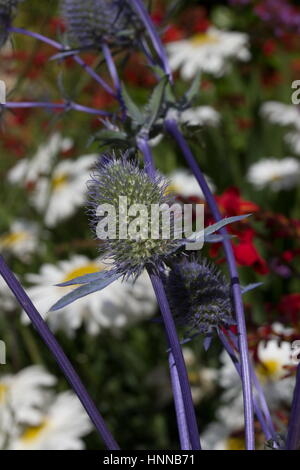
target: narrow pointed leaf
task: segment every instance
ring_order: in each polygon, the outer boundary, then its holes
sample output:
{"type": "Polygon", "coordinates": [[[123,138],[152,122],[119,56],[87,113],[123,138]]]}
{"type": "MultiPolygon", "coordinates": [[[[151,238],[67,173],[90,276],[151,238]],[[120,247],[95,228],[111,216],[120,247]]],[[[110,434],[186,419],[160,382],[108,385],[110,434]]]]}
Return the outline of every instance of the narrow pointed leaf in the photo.
{"type": "Polygon", "coordinates": [[[101,281],[101,280],[105,281],[109,278],[114,276],[116,274],[109,271],[97,271],[99,272],[90,273],[70,280],[63,283],[57,284],[58,287],[62,287],[74,285],[79,284],[85,284],[89,283],[93,281],[101,281]]]}
{"type": "Polygon", "coordinates": [[[121,275],[116,275],[111,277],[104,280],[100,280],[93,281],[87,284],[85,284],[75,289],[71,292],[62,297],[62,298],[51,307],[50,311],[55,311],[60,309],[72,303],[78,299],[95,292],[100,291],[116,280],[121,275]]]}
{"type": "Polygon", "coordinates": [[[201,74],[202,73],[198,72],[194,79],[190,88],[185,94],[185,99],[188,105],[190,105],[192,102],[197,96],[197,95],[200,91],[201,74]]]}
{"type": "Polygon", "coordinates": [[[155,88],[150,98],[150,99],[145,108],[146,115],[147,115],[146,119],[146,123],[144,129],[149,131],[157,119],[159,115],[160,110],[163,103],[164,95],[165,90],[168,78],[166,76],[161,79],[159,83],[155,88]]]}
{"type": "Polygon", "coordinates": [[[243,220],[250,216],[252,214],[247,214],[245,215],[236,216],[225,218],[223,219],[218,222],[207,227],[203,230],[194,234],[190,237],[189,241],[195,241],[208,239],[206,238],[228,225],[232,223],[238,222],[243,220]]]}
{"type": "Polygon", "coordinates": [[[257,282],[259,283],[253,283],[243,287],[241,287],[241,293],[244,294],[248,292],[257,288],[258,287],[262,286],[264,284],[261,282],[257,282]]]}
{"type": "Polygon", "coordinates": [[[123,83],[122,88],[122,96],[124,100],[129,116],[138,124],[142,126],[143,125],[145,121],[145,117],[143,115],[141,111],[138,107],[133,101],[127,91],[123,83]]]}

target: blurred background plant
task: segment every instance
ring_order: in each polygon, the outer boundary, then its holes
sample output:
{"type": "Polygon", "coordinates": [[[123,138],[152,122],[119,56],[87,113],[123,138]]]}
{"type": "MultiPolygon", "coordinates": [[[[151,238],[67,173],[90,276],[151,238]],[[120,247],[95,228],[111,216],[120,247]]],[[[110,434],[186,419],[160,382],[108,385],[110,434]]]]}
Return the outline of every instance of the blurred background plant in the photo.
{"type": "MultiPolygon", "coordinates": [[[[283,1],[157,1],[152,2],[152,17],[161,33],[177,78],[176,87],[179,95],[184,93],[190,81],[201,71],[201,82],[194,106],[178,115],[187,139],[210,182],[223,216],[253,213],[253,217],[229,228],[233,236],[234,251],[240,270],[242,284],[264,282],[260,288],[245,295],[246,315],[252,357],[275,416],[277,432],[285,434],[294,383],[294,367],[290,356],[291,342],[299,337],[300,289],[300,110],[291,101],[293,80],[300,80],[300,11],[295,2],[283,1]]],[[[154,321],[157,308],[147,276],[135,285],[120,283],[57,312],[48,313],[49,308],[62,294],[54,285],[98,269],[96,242],[92,239],[84,206],[87,181],[100,144],[91,138],[104,127],[100,118],[71,110],[52,112],[39,109],[2,110],[0,152],[1,193],[0,212],[0,248],[13,270],[28,288],[28,292],[74,362],[112,430],[123,447],[129,449],[177,448],[177,432],[166,359],[165,341],[160,324],[154,321]]],[[[63,448],[81,448],[84,441],[88,449],[102,449],[98,439],[66,391],[67,386],[54,362],[33,330],[25,322],[21,311],[1,279],[0,302],[0,337],[7,344],[7,365],[0,365],[0,445],[5,446],[7,429],[11,427],[10,409],[19,409],[20,394],[24,394],[24,412],[14,423],[22,428],[22,434],[15,430],[14,448],[57,448],[57,442],[47,427],[47,420],[62,416],[57,429],[69,438],[62,442],[63,448]],[[58,411],[69,406],[77,424],[78,436],[63,427],[69,418],[58,411]],[[35,400],[25,400],[27,386],[35,400]]],[[[0,79],[6,83],[9,101],[60,101],[62,95],[68,101],[107,111],[115,110],[114,100],[71,59],[49,60],[56,53],[49,45],[15,34],[0,51],[0,79]]],[[[188,343],[185,353],[200,429],[206,446],[210,448],[240,449],[244,447],[241,392],[234,369],[224,356],[221,345],[215,340],[206,353],[201,341],[188,343]]],[[[170,176],[172,189],[182,203],[203,201],[203,197],[172,140],[156,138],[152,142],[155,162],[160,171],[170,176]]],[[[15,25],[61,40],[64,36],[65,26],[56,0],[45,2],[32,0],[20,6],[15,25]]],[[[116,59],[124,62],[122,79],[135,102],[144,104],[156,81],[141,54],[133,51],[129,56],[116,59]]],[[[81,56],[109,82],[101,56],[89,49],[81,56]]],[[[223,268],[223,252],[217,243],[204,252],[223,268]]],[[[266,445],[258,432],[258,447],[266,445]]],[[[213,220],[206,208],[206,225],[213,220]]]]}

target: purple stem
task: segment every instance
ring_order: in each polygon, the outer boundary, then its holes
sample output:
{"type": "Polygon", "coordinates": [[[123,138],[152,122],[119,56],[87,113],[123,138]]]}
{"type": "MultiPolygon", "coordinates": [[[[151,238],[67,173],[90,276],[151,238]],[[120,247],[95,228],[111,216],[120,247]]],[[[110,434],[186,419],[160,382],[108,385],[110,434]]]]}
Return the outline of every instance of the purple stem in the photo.
{"type": "Polygon", "coordinates": [[[10,109],[29,108],[38,108],[59,109],[67,111],[70,110],[75,110],[80,112],[84,112],[89,114],[105,116],[111,116],[111,113],[93,108],[88,107],[78,104],[71,102],[62,103],[40,102],[7,102],[1,105],[2,107],[10,109]]]}
{"type": "Polygon", "coordinates": [[[67,357],[54,336],[41,316],[34,306],[19,282],[5,262],[2,256],[0,256],[0,273],[7,284],[15,296],[21,306],[25,311],[39,334],[51,352],[61,369],[80,400],[86,411],[98,431],[106,446],[110,450],[120,450],[118,445],[107,427],[105,422],[88,393],[75,370],[67,357]]]}
{"type": "Polygon", "coordinates": [[[120,80],[117,69],[112,56],[109,46],[105,43],[103,43],[102,46],[102,50],[107,67],[113,82],[116,93],[115,96],[119,103],[121,108],[123,121],[125,121],[127,113],[126,108],[122,95],[122,89],[120,80]]]}
{"type": "Polygon", "coordinates": [[[300,363],[297,368],[296,381],[296,385],[294,391],[292,406],[291,410],[290,419],[288,427],[288,432],[286,446],[286,450],[300,450],[300,363]]]}
{"type": "Polygon", "coordinates": [[[149,274],[152,284],[162,315],[165,326],[166,333],[169,345],[174,358],[178,373],[181,390],[189,433],[192,450],[201,450],[199,434],[195,413],[187,372],[180,344],[178,338],[172,314],[171,313],[168,302],[162,282],[159,276],[155,273],[149,271],[149,274]]]}
{"type": "MultiPolygon", "coordinates": [[[[252,381],[257,391],[262,409],[263,412],[265,416],[266,420],[274,441],[276,440],[276,433],[271,415],[265,396],[263,389],[258,379],[253,366],[252,362],[250,360],[250,374],[251,372],[252,381]]],[[[235,348],[238,350],[238,340],[236,336],[233,332],[229,330],[229,336],[233,343],[235,348]]]]}
{"type": "Polygon", "coordinates": [[[179,433],[179,437],[181,446],[181,450],[191,450],[189,436],[188,428],[186,418],[184,404],[181,389],[178,373],[174,358],[172,353],[169,353],[169,364],[172,386],[173,393],[177,420],[177,425],[179,433]]]}
{"type": "MultiPolygon", "coordinates": [[[[246,328],[241,291],[237,269],[232,247],[230,240],[226,237],[227,233],[227,229],[221,229],[220,232],[224,237],[223,244],[229,270],[237,323],[239,335],[239,350],[241,358],[241,368],[244,405],[246,443],[247,450],[254,450],[255,446],[254,425],[254,415],[250,368],[246,328]]],[[[175,139],[200,186],[215,220],[219,222],[222,218],[212,193],[186,141],[178,128],[176,121],[166,119],[165,126],[170,135],[175,139]]]]}
{"type": "MultiPolygon", "coordinates": [[[[192,398],[188,377],[181,349],[173,319],[165,293],[164,287],[158,275],[155,283],[160,284],[158,292],[154,288],[164,321],[167,338],[175,363],[176,373],[179,380],[179,385],[181,386],[180,395],[178,389],[173,387],[173,392],[180,438],[181,444],[182,445],[186,424],[190,434],[189,442],[193,445],[193,443],[200,444],[199,434],[192,398]],[[185,416],[184,421],[182,415],[182,407],[180,401],[180,396],[182,397],[185,416]],[[171,333],[173,336],[173,343],[170,342],[170,333],[169,328],[171,328],[171,333]],[[194,442],[192,439],[191,433],[194,433],[194,442]],[[189,391],[187,395],[184,392],[187,388],[189,391]],[[173,350],[177,347],[177,353],[173,350]],[[181,365],[178,364],[178,360],[181,361],[181,365]],[[181,356],[182,360],[178,357],[181,356]],[[178,418],[180,415],[180,421],[178,418]]],[[[152,180],[155,176],[155,167],[152,152],[146,137],[139,137],[137,140],[137,145],[140,151],[143,153],[145,170],[152,180]]],[[[149,275],[153,285],[152,275],[149,271],[149,275]]],[[[184,442],[186,446],[186,437],[184,442]]],[[[200,449],[201,446],[194,449],[200,449]]],[[[172,369],[171,376],[172,378],[172,369]]]]}
{"type": "Polygon", "coordinates": [[[153,46],[157,53],[161,61],[161,63],[165,72],[168,76],[171,83],[173,82],[172,76],[164,46],[163,45],[149,14],[142,0],[129,0],[133,7],[135,9],[144,25],[147,30],[152,42],[153,46]]]}
{"type": "MultiPolygon", "coordinates": [[[[25,35],[33,38],[43,42],[59,50],[64,50],[64,47],[58,42],[40,34],[35,32],[32,32],[22,28],[10,27],[8,31],[12,33],[17,33],[25,35]]],[[[99,84],[104,88],[106,92],[115,97],[115,95],[111,87],[95,72],[93,68],[86,64],[82,58],[76,54],[72,55],[72,57],[79,65],[83,67],[86,72],[99,84]]]]}
{"type": "MultiPolygon", "coordinates": [[[[253,398],[255,412],[260,423],[267,440],[274,439],[275,435],[269,427],[256,398],[253,398]]],[[[224,333],[220,331],[219,333],[219,337],[226,351],[230,357],[236,370],[241,378],[241,367],[237,357],[234,351],[224,333]]]]}
{"type": "Polygon", "coordinates": [[[153,157],[148,141],[144,138],[138,138],[137,141],[137,145],[139,149],[142,153],[144,157],[144,164],[145,170],[151,178],[154,178],[155,174],[155,169],[153,157]]]}

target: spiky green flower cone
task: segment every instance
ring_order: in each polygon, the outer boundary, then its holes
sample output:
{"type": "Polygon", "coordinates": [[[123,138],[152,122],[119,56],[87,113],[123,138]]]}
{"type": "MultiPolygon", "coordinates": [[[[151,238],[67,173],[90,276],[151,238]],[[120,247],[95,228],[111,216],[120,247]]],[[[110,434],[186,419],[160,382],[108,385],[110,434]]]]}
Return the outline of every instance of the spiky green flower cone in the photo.
{"type": "Polygon", "coordinates": [[[89,211],[91,223],[97,237],[102,239],[103,257],[113,260],[113,269],[125,277],[137,276],[147,267],[159,271],[162,267],[165,260],[181,246],[181,240],[175,238],[174,221],[171,213],[170,224],[170,230],[167,238],[163,239],[163,217],[156,219],[153,214],[158,214],[157,209],[162,208],[160,213],[168,217],[170,215],[169,208],[175,202],[170,194],[165,194],[169,182],[157,173],[154,178],[150,178],[145,171],[139,168],[135,162],[131,162],[125,155],[118,159],[114,155],[101,157],[94,171],[92,179],[89,183],[89,211]],[[107,239],[103,240],[103,232],[99,237],[100,225],[102,230],[105,219],[104,213],[99,217],[99,206],[103,208],[105,204],[109,204],[115,214],[115,224],[109,224],[112,230],[107,239]],[[127,238],[123,238],[126,230],[127,238]],[[153,239],[153,233],[157,238],[153,239]]]}

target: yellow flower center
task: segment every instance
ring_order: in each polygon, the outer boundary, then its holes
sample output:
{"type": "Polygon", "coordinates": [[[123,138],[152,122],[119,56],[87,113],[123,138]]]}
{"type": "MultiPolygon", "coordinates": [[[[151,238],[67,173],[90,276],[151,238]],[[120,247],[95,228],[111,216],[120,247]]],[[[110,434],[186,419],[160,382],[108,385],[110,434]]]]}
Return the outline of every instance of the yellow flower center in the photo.
{"type": "Polygon", "coordinates": [[[226,446],[226,450],[245,450],[245,442],[243,438],[237,437],[231,437],[227,439],[226,446]]]}
{"type": "Polygon", "coordinates": [[[5,398],[7,393],[8,388],[6,384],[0,383],[0,404],[5,402],[5,398]]]}
{"type": "MultiPolygon", "coordinates": [[[[106,267],[107,266],[97,264],[95,263],[90,263],[88,264],[75,269],[67,274],[65,278],[62,281],[62,283],[67,282],[78,277],[82,276],[96,272],[103,271],[106,267]]],[[[76,287],[78,285],[73,285],[72,288],[76,287]]]]}
{"type": "Polygon", "coordinates": [[[28,237],[28,233],[24,231],[19,231],[21,232],[13,232],[0,238],[0,245],[3,247],[8,248],[14,245],[27,239],[28,237]]]}
{"type": "Polygon", "coordinates": [[[61,173],[62,174],[58,174],[52,178],[52,182],[51,183],[54,190],[61,189],[61,187],[66,185],[68,183],[69,177],[67,174],[61,173]]]}
{"type": "Polygon", "coordinates": [[[278,379],[280,375],[281,371],[282,368],[281,363],[274,359],[264,360],[261,364],[259,364],[257,368],[257,372],[262,381],[264,382],[267,380],[278,379]]]}
{"type": "Polygon", "coordinates": [[[219,41],[218,37],[210,33],[201,33],[194,35],[190,40],[191,44],[196,47],[204,45],[213,44],[215,44],[219,42],[219,41]]]}
{"type": "Polygon", "coordinates": [[[165,195],[169,194],[170,193],[180,194],[181,190],[180,192],[180,187],[178,185],[171,183],[172,184],[168,185],[165,191],[165,195]]]}
{"type": "Polygon", "coordinates": [[[33,426],[26,429],[21,437],[21,440],[28,443],[33,441],[37,439],[40,435],[46,428],[49,424],[48,420],[44,419],[41,424],[37,426],[33,426]]]}

